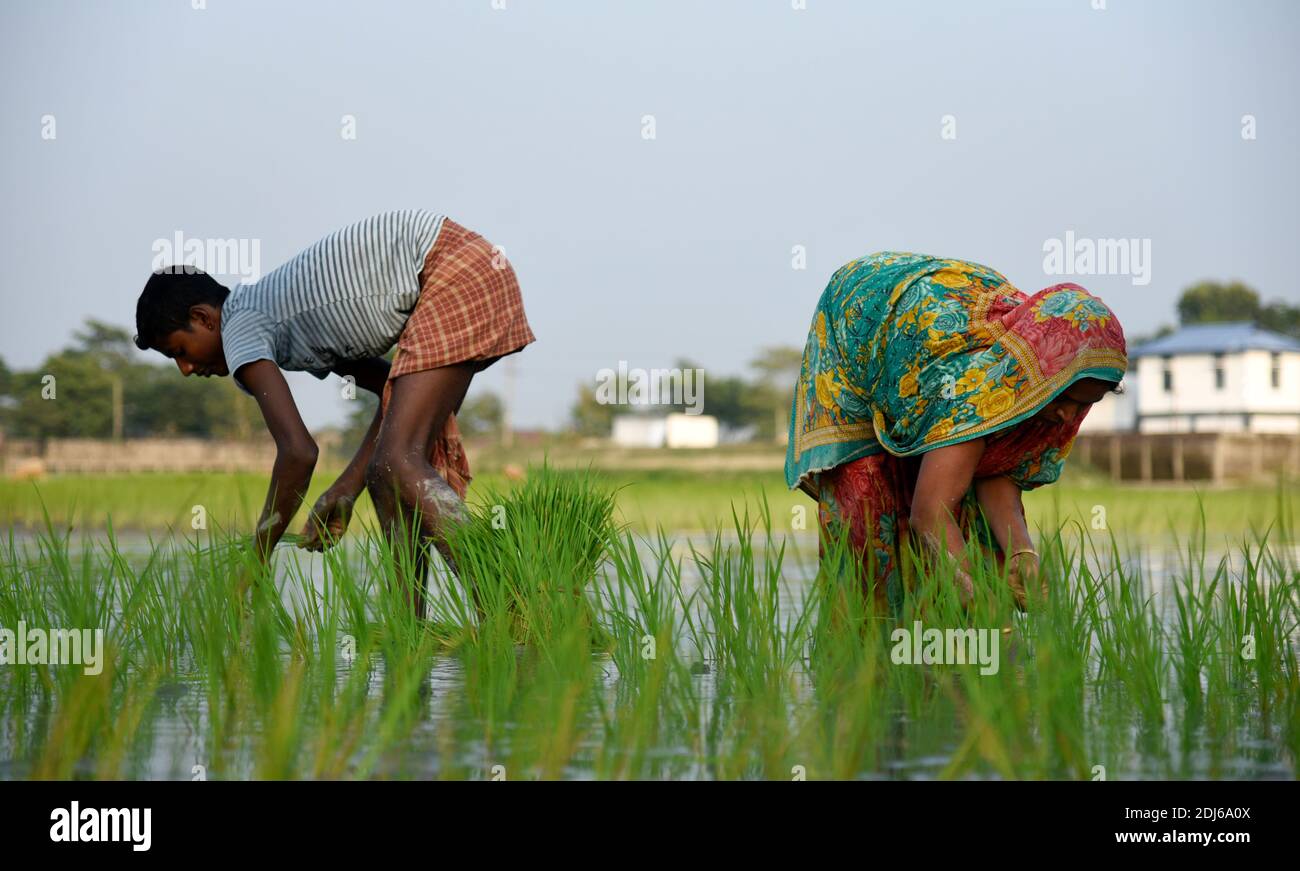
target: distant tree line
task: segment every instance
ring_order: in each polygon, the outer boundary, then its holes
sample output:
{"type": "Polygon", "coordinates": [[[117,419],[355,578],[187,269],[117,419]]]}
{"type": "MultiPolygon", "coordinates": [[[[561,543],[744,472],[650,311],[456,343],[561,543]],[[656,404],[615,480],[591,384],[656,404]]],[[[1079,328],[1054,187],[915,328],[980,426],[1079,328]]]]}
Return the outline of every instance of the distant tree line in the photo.
{"type": "MultiPolygon", "coordinates": [[[[181,436],[232,439],[244,439],[265,431],[256,403],[236,388],[232,378],[185,378],[171,362],[142,359],[129,330],[90,319],[74,335],[71,345],[51,354],[32,370],[14,370],[0,357],[0,427],[9,437],[38,439],[78,437],[91,438],[181,436]]],[[[480,435],[497,431],[503,418],[501,400],[492,393],[483,393],[466,400],[458,417],[463,434],[480,435]]],[[[344,427],[344,444],[357,445],[368,426],[378,400],[372,394],[360,389],[344,427]]]]}
{"type": "Polygon", "coordinates": [[[261,423],[258,408],[227,379],[182,378],[175,365],[142,361],[127,329],[89,319],[74,336],[71,345],[49,355],[32,370],[12,370],[0,359],[0,425],[8,436],[23,438],[78,437],[96,438],[158,436],[184,436],[248,438],[261,423]]]}
{"type": "MultiPolygon", "coordinates": [[[[51,354],[32,370],[12,370],[0,357],[0,426],[11,438],[187,436],[242,439],[262,430],[259,409],[228,379],[182,378],[173,364],[140,360],[128,330],[89,318],[69,346],[51,354]]],[[[750,363],[750,375],[713,375],[705,369],[703,413],[713,415],[727,428],[748,433],[755,439],[770,440],[781,436],[787,424],[793,386],[798,376],[803,351],[796,347],[776,346],[763,349],[750,363]]],[[[1183,290],[1176,307],[1180,325],[1247,320],[1272,331],[1300,339],[1300,306],[1277,300],[1263,303],[1257,291],[1239,282],[1202,281],[1183,290]]],[[[571,427],[581,435],[609,436],[614,416],[635,411],[631,406],[599,403],[594,384],[582,384],[571,410],[571,427]]],[[[501,399],[491,392],[468,397],[457,419],[467,437],[499,434],[504,417],[501,399]]],[[[374,413],[377,398],[361,390],[344,426],[344,445],[358,445],[374,413]]],[[[1174,331],[1165,325],[1149,336],[1130,337],[1130,347],[1174,331]]],[[[689,360],[679,360],[674,366],[683,369],[704,368],[689,360]]],[[[686,410],[683,406],[657,406],[663,412],[686,410]]]]}

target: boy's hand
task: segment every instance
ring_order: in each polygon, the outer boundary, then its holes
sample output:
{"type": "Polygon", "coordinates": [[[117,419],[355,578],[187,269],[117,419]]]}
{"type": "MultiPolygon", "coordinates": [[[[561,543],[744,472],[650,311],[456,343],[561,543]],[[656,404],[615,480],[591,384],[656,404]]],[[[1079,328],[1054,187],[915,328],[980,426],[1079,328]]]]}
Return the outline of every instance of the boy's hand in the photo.
{"type": "Polygon", "coordinates": [[[336,484],[325,491],[319,498],[312,509],[302,531],[302,539],[297,546],[310,551],[322,551],[333,545],[343,534],[348,526],[357,494],[336,484]]]}

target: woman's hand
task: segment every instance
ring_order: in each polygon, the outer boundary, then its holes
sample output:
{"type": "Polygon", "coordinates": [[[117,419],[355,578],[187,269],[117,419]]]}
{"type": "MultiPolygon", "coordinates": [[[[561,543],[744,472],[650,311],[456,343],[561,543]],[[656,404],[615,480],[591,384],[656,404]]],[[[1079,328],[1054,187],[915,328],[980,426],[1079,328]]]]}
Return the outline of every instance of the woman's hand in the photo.
{"type": "Polygon", "coordinates": [[[345,532],[351,517],[358,492],[350,486],[336,482],[321,495],[313,507],[302,531],[302,539],[297,546],[306,550],[320,552],[332,546],[345,532]]]}
{"type": "Polygon", "coordinates": [[[1024,551],[1016,554],[1008,560],[1009,584],[1016,600],[1017,605],[1022,611],[1027,608],[1030,590],[1037,588],[1037,599],[1045,603],[1048,591],[1045,577],[1041,575],[1038,555],[1031,551],[1024,551]]]}
{"type": "Polygon", "coordinates": [[[1040,576],[1038,556],[1029,533],[1025,517],[1021,490],[1009,477],[978,479],[975,483],[976,495],[986,520],[1006,559],[1009,585],[1019,609],[1025,611],[1030,597],[1028,591],[1037,587],[1042,590],[1033,597],[1045,599],[1047,593],[1045,579],[1040,576]]]}

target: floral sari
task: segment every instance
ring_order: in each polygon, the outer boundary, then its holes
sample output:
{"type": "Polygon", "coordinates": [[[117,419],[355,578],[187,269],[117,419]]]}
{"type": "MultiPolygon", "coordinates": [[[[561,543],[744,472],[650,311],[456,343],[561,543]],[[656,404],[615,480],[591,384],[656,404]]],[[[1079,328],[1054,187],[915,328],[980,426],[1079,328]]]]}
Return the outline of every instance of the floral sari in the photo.
{"type": "MultiPolygon", "coordinates": [[[[817,499],[823,535],[847,534],[868,563],[880,597],[897,604],[904,580],[900,558],[921,453],[980,437],[988,440],[975,477],[1007,476],[1024,490],[1056,481],[1084,415],[1067,424],[1028,420],[1075,381],[1090,377],[1119,383],[1128,365],[1122,328],[1110,308],[1077,284],[1057,284],[1028,297],[997,272],[977,263],[886,251],[847,263],[833,275],[816,308],[794,397],[786,462],[786,482],[817,499]]],[[[966,533],[994,546],[970,491],[958,519],[966,533]]]]}

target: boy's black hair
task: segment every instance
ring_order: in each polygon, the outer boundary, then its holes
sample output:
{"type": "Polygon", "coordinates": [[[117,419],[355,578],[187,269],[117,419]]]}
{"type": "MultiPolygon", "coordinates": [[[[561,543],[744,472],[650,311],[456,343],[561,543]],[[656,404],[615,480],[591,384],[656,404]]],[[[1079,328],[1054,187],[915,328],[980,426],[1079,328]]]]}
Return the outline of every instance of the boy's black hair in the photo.
{"type": "Polygon", "coordinates": [[[154,272],[148,280],[138,300],[136,315],[137,332],[134,338],[135,345],[142,350],[157,348],[162,339],[174,331],[190,328],[190,308],[204,302],[220,309],[230,291],[206,273],[193,266],[182,265],[168,267],[154,272]]]}

